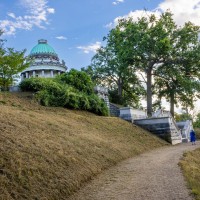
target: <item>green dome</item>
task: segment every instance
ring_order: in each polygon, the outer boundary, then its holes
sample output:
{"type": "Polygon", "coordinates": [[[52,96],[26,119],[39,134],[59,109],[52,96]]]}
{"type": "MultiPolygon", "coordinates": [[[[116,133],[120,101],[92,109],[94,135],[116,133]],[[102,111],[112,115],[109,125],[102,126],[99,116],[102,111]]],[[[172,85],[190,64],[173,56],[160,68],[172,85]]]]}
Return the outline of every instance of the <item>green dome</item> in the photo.
{"type": "Polygon", "coordinates": [[[32,49],[30,53],[30,55],[37,54],[52,54],[57,55],[55,51],[51,46],[47,44],[47,40],[41,39],[42,40],[38,40],[38,44],[34,47],[32,49]]]}

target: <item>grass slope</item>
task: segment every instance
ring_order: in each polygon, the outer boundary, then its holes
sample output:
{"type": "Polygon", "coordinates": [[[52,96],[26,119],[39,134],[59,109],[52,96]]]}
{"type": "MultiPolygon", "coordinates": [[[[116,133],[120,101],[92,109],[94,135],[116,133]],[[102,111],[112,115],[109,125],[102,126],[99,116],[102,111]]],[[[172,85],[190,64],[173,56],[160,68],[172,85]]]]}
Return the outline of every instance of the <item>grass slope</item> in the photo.
{"type": "Polygon", "coordinates": [[[194,194],[196,200],[200,200],[200,158],[200,148],[193,151],[185,153],[183,158],[180,162],[181,167],[183,171],[184,175],[186,178],[188,185],[191,190],[192,194],[194,194]]]}
{"type": "Polygon", "coordinates": [[[89,180],[103,170],[113,165],[122,160],[167,144],[167,143],[140,128],[118,118],[104,117],[100,117],[87,112],[73,111],[61,108],[49,108],[40,106],[32,99],[32,95],[24,93],[18,94],[0,93],[0,199],[57,199],[61,200],[66,198],[80,187],[85,182],[89,180]]]}

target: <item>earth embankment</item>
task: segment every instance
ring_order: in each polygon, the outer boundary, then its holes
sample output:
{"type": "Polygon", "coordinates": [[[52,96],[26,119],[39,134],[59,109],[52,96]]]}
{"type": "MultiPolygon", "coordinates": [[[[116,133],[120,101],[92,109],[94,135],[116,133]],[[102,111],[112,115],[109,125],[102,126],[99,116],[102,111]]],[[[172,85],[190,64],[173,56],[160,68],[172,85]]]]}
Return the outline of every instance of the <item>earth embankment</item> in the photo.
{"type": "Polygon", "coordinates": [[[19,93],[13,94],[0,92],[0,199],[6,200],[11,199],[58,199],[60,200],[68,198],[73,192],[82,187],[83,184],[88,181],[101,172],[123,160],[150,150],[167,145],[167,143],[146,131],[140,128],[118,118],[106,117],[102,117],[83,111],[74,111],[62,108],[49,108],[40,106],[33,98],[33,95],[29,93],[19,93]]]}

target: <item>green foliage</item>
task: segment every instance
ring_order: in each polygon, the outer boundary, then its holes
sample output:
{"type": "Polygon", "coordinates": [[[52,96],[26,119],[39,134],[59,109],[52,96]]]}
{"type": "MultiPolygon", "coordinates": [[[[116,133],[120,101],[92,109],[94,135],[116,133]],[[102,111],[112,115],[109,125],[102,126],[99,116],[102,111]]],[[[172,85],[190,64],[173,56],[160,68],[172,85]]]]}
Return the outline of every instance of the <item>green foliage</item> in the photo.
{"type": "Polygon", "coordinates": [[[185,104],[186,103],[192,105],[194,96],[196,95],[196,90],[199,94],[200,61],[200,48],[198,42],[198,35],[200,27],[188,22],[182,27],[177,27],[173,19],[171,12],[167,11],[158,18],[153,14],[142,17],[137,20],[130,19],[121,19],[116,27],[112,29],[106,38],[108,43],[106,47],[100,49],[96,65],[101,66],[100,64],[107,66],[107,77],[115,76],[116,74],[123,80],[128,83],[125,88],[132,84],[128,78],[136,72],[142,74],[147,87],[146,95],[147,99],[147,112],[149,116],[151,116],[153,103],[152,102],[152,98],[153,94],[158,94],[159,99],[164,96],[170,101],[172,114],[173,116],[174,106],[177,102],[185,104]],[[154,76],[154,82],[152,81],[154,76]]]}
{"type": "Polygon", "coordinates": [[[198,113],[196,118],[193,124],[195,126],[193,127],[200,128],[200,113],[198,113]]]}
{"type": "Polygon", "coordinates": [[[138,105],[140,98],[143,94],[143,88],[140,82],[135,73],[134,69],[130,67],[128,63],[124,62],[124,61],[120,55],[116,53],[117,50],[114,43],[110,42],[109,41],[110,34],[108,38],[108,42],[106,47],[102,47],[97,51],[96,55],[92,58],[92,62],[90,66],[83,70],[90,74],[92,78],[98,85],[106,86],[111,92],[112,95],[114,91],[118,93],[116,95],[112,96],[111,100],[114,103],[119,103],[123,105],[138,105]]]}
{"type": "Polygon", "coordinates": [[[69,97],[69,101],[68,102],[65,106],[66,107],[75,109],[79,109],[79,94],[72,92],[68,94],[70,95],[67,97],[69,97]]]}
{"type": "Polygon", "coordinates": [[[3,90],[8,90],[8,86],[12,85],[16,77],[18,77],[18,75],[17,74],[22,71],[29,66],[30,62],[28,58],[26,57],[25,56],[25,50],[21,51],[17,51],[12,48],[4,48],[0,47],[0,86],[2,89],[3,90]]]}
{"type": "Polygon", "coordinates": [[[199,73],[200,66],[198,62],[200,54],[199,55],[200,50],[198,42],[198,37],[199,27],[189,22],[184,25],[184,26],[180,28],[176,28],[171,35],[172,41],[177,41],[173,43],[173,47],[169,53],[170,57],[166,59],[166,61],[163,66],[159,68],[155,74],[156,75],[155,79],[155,84],[154,88],[158,94],[159,98],[165,97],[170,103],[170,110],[173,116],[174,110],[174,106],[178,104],[188,108],[194,108],[194,101],[196,97],[198,98],[200,90],[199,73]]]}
{"type": "Polygon", "coordinates": [[[47,106],[65,106],[67,100],[66,95],[67,97],[66,92],[73,89],[71,87],[65,88],[67,87],[60,84],[53,79],[47,78],[29,78],[31,79],[26,79],[20,83],[20,87],[22,91],[26,91],[37,92],[36,94],[36,98],[39,100],[42,105],[47,106]]]}
{"type": "Polygon", "coordinates": [[[112,101],[112,103],[124,106],[131,106],[135,108],[139,108],[141,106],[140,103],[140,96],[142,93],[142,91],[138,92],[133,88],[131,93],[131,90],[130,93],[126,87],[126,91],[125,89],[122,94],[123,95],[123,99],[122,97],[121,99],[118,93],[118,90],[116,89],[109,90],[109,99],[111,103],[112,101]]]}
{"type": "MultiPolygon", "coordinates": [[[[104,101],[102,100],[96,95],[94,93],[90,95],[79,90],[71,85],[66,84],[61,81],[60,77],[55,78],[57,79],[43,78],[32,78],[23,80],[20,84],[20,87],[22,91],[27,91],[36,92],[36,99],[44,106],[49,106],[64,107],[72,109],[83,110],[87,110],[96,114],[101,115],[107,116],[108,114],[108,109],[104,101]]],[[[78,79],[77,77],[77,82],[79,82],[78,79]]],[[[87,92],[90,90],[86,90],[87,92]]]]}
{"type": "Polygon", "coordinates": [[[93,94],[89,96],[88,99],[90,103],[90,111],[96,113],[100,115],[102,112],[102,116],[103,115],[107,116],[108,114],[108,110],[106,105],[103,100],[98,97],[97,95],[93,94]]]}
{"type": "Polygon", "coordinates": [[[91,94],[94,93],[94,85],[90,77],[86,72],[80,71],[73,69],[72,69],[68,72],[64,73],[61,75],[57,77],[57,79],[64,83],[73,87],[82,92],[87,94],[91,94]]]}
{"type": "Polygon", "coordinates": [[[19,85],[22,91],[29,91],[36,92],[42,90],[47,89],[53,85],[55,84],[55,80],[54,82],[53,79],[47,78],[35,78],[31,77],[33,78],[25,79],[19,84],[21,85],[19,85]]]}
{"type": "Polygon", "coordinates": [[[91,110],[91,106],[89,100],[88,95],[87,95],[83,93],[79,95],[79,106],[81,110],[91,110]]]}
{"type": "Polygon", "coordinates": [[[36,99],[38,99],[41,105],[45,106],[49,106],[49,102],[50,96],[47,90],[43,90],[39,91],[36,95],[36,99]]]}
{"type": "Polygon", "coordinates": [[[192,116],[189,114],[185,113],[179,114],[175,113],[175,119],[177,122],[181,121],[192,120],[192,116]]]}

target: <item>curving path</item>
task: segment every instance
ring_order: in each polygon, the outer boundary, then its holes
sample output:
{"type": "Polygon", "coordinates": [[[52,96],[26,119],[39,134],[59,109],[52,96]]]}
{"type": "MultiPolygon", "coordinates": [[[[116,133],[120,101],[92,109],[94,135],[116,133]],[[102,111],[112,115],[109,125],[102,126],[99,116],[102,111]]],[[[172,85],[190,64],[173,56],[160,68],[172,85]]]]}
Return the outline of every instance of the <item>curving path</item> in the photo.
{"type": "Polygon", "coordinates": [[[188,194],[190,193],[186,186],[183,176],[180,169],[178,165],[179,160],[185,151],[190,151],[200,147],[200,141],[195,145],[191,145],[191,143],[187,143],[181,144],[174,146],[166,147],[158,149],[152,151],[124,161],[104,172],[98,176],[96,178],[86,185],[74,195],[69,198],[69,200],[190,200],[194,199],[188,194]]]}

